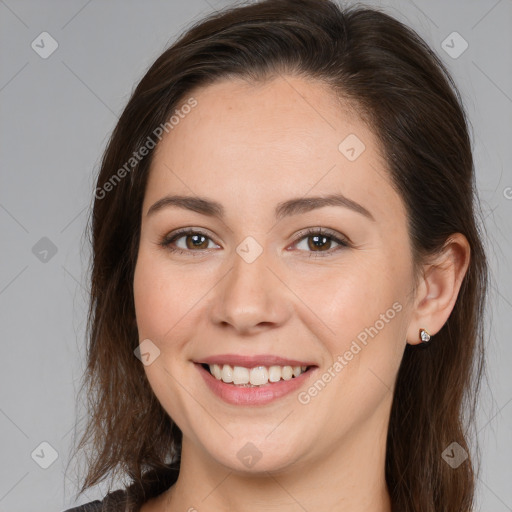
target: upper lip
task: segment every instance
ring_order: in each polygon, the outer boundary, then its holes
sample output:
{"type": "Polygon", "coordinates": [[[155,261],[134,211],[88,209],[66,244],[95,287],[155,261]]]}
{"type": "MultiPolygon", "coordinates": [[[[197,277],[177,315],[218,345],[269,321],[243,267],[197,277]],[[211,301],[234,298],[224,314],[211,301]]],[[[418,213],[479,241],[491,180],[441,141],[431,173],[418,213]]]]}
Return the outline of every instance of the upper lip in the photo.
{"type": "Polygon", "coordinates": [[[261,366],[313,366],[317,366],[312,362],[286,358],[268,354],[248,356],[232,354],[220,354],[207,357],[194,362],[201,364],[215,364],[220,365],[227,364],[233,366],[238,366],[250,368],[261,366]]]}

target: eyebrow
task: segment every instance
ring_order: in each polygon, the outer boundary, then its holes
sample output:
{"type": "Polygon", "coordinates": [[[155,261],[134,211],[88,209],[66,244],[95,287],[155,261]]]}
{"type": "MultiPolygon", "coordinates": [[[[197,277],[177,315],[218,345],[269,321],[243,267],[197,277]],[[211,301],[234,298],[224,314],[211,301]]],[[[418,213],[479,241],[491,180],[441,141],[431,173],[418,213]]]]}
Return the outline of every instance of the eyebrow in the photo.
{"type": "MultiPolygon", "coordinates": [[[[276,220],[280,220],[285,217],[294,215],[303,214],[313,210],[327,206],[333,206],[344,207],[354,211],[364,216],[373,221],[376,220],[368,210],[358,203],[348,198],[341,194],[332,194],[326,196],[304,197],[291,199],[280,203],[276,206],[275,213],[276,220]]],[[[225,215],[225,209],[220,203],[203,197],[174,195],[164,197],[155,202],[149,209],[146,215],[149,216],[167,207],[177,207],[193,211],[207,216],[216,217],[223,219],[225,215]]]]}

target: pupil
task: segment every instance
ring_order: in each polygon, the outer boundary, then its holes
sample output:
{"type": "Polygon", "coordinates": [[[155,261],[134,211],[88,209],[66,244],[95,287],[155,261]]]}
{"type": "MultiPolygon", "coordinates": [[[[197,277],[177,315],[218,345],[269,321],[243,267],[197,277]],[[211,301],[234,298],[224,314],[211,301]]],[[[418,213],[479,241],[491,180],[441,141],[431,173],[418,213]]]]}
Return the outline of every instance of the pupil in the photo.
{"type": "Polygon", "coordinates": [[[204,242],[205,241],[201,242],[200,239],[201,238],[205,239],[206,238],[202,235],[189,235],[189,236],[192,240],[192,247],[196,247],[196,248],[202,245],[204,242]]]}
{"type": "Polygon", "coordinates": [[[324,236],[320,236],[316,235],[312,237],[314,242],[313,241],[315,249],[316,248],[320,248],[327,243],[328,238],[324,236]]]}

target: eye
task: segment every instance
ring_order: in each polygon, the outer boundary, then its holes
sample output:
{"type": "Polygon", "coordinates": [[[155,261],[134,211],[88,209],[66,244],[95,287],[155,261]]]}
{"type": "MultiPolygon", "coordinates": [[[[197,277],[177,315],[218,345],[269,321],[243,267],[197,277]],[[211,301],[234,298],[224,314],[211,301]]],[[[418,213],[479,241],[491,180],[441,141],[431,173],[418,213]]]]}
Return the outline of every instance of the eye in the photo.
{"type": "Polygon", "coordinates": [[[160,244],[161,245],[171,251],[180,253],[201,252],[210,248],[208,246],[211,239],[207,234],[195,229],[184,229],[164,237],[160,244]],[[184,245],[179,246],[179,240],[184,239],[184,245]]]}
{"type": "MultiPolygon", "coordinates": [[[[344,248],[350,247],[350,243],[335,232],[324,228],[309,228],[300,232],[298,237],[292,245],[298,246],[305,241],[305,246],[301,249],[307,252],[311,252],[310,256],[327,256],[344,248]],[[337,247],[332,248],[333,243],[337,244],[337,247]]],[[[209,235],[197,229],[189,228],[167,235],[161,240],[160,245],[171,251],[182,254],[191,253],[195,256],[200,254],[209,249],[209,243],[213,242],[209,235]],[[184,242],[180,247],[179,242],[182,238],[184,242]]]]}
{"type": "Polygon", "coordinates": [[[332,231],[324,228],[310,228],[299,233],[299,236],[294,243],[298,248],[301,243],[305,244],[301,250],[305,250],[311,252],[310,256],[327,256],[344,248],[350,247],[349,242],[332,231]],[[333,241],[338,246],[333,248],[332,247],[333,241]]]}

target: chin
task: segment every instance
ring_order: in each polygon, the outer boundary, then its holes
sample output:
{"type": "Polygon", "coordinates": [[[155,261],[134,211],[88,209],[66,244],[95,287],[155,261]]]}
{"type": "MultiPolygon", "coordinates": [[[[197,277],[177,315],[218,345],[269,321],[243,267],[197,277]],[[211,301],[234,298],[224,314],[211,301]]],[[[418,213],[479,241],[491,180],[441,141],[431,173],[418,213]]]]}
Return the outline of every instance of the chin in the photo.
{"type": "Polygon", "coordinates": [[[269,473],[283,470],[295,464],[300,456],[298,453],[302,443],[290,444],[290,438],[285,445],[284,439],[276,439],[271,441],[265,439],[265,435],[253,436],[251,441],[247,434],[241,439],[235,438],[224,444],[220,443],[213,447],[205,447],[213,460],[230,470],[241,474],[254,475],[269,473]]]}

